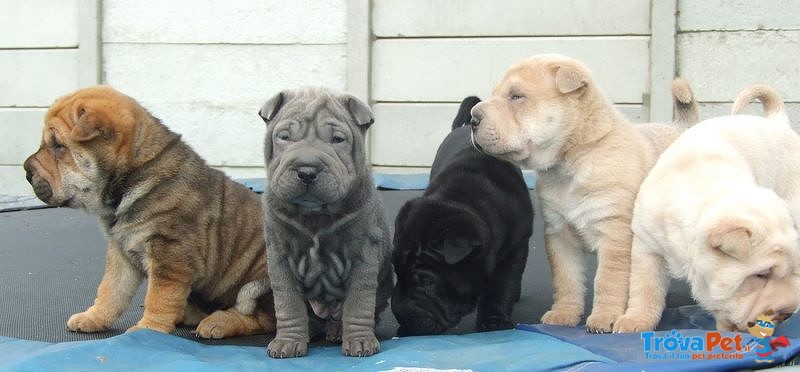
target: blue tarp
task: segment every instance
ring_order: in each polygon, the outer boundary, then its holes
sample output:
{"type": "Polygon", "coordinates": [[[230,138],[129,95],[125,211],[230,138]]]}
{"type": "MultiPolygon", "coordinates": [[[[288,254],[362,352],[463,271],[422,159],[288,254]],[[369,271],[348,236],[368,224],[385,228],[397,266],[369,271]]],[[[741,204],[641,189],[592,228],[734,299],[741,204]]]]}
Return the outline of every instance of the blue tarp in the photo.
{"type": "MultiPolygon", "coordinates": [[[[721,370],[762,367],[767,365],[756,363],[754,351],[741,353],[741,359],[708,360],[655,360],[646,358],[641,334],[587,334],[584,329],[541,325],[521,325],[515,330],[460,335],[413,337],[388,340],[381,343],[382,351],[374,356],[363,358],[343,357],[338,346],[312,347],[306,357],[280,360],[267,358],[264,347],[217,345],[206,345],[179,337],[146,330],[99,340],[53,344],[0,337],[0,370],[27,371],[53,370],[66,371],[89,370],[228,371],[289,371],[293,370],[364,371],[412,370],[418,368],[455,369],[482,371],[521,371],[554,369],[663,371],[670,370],[721,370]]],[[[800,351],[800,338],[790,338],[791,345],[775,352],[773,365],[785,362],[800,351]]],[[[706,330],[678,330],[682,337],[705,336],[706,330]]],[[[797,325],[788,325],[784,330],[797,331],[797,325]]],[[[742,332],[743,343],[752,337],[742,332]]],[[[664,336],[669,331],[658,331],[655,336],[664,336]]],[[[733,337],[737,333],[727,333],[722,335],[733,337]]]]}
{"type": "Polygon", "coordinates": [[[555,369],[570,367],[578,363],[610,363],[607,358],[541,333],[513,330],[455,336],[438,336],[414,337],[388,340],[381,343],[382,351],[374,356],[363,358],[343,357],[339,346],[311,348],[307,357],[278,360],[267,357],[264,347],[207,345],[174,336],[145,330],[101,340],[72,342],[56,344],[0,338],[0,370],[26,371],[56,370],[63,371],[91,370],[226,371],[289,371],[293,370],[356,371],[380,371],[403,367],[450,369],[467,369],[487,371],[508,370],[555,369]]]}

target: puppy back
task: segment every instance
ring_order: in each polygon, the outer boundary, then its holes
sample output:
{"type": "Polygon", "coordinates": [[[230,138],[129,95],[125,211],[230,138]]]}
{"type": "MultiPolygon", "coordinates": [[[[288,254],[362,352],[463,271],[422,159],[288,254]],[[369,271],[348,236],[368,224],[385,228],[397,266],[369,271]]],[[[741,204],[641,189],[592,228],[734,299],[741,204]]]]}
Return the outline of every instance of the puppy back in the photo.
{"type": "Polygon", "coordinates": [[[778,93],[770,86],[762,84],[754,84],[741,91],[736,98],[732,108],[731,114],[734,115],[740,114],[747,105],[755,99],[761,102],[763,107],[765,116],[772,119],[777,119],[788,123],[788,117],[785,112],[784,104],[778,93]]]}

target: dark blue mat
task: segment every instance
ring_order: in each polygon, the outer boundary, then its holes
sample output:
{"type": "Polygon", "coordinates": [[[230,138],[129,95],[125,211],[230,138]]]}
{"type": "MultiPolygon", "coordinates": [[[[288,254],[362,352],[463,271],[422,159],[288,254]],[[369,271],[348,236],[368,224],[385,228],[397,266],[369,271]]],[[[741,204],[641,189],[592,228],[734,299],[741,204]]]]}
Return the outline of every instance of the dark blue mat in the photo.
{"type": "MultiPolygon", "coordinates": [[[[377,188],[385,190],[423,190],[427,187],[429,180],[429,173],[415,173],[403,174],[381,173],[373,173],[373,181],[377,188]]],[[[237,181],[252,189],[253,191],[263,193],[267,183],[265,178],[250,178],[248,179],[238,179],[237,181]]],[[[532,172],[524,171],[523,176],[529,189],[534,189],[535,183],[535,174],[532,172]]]]}

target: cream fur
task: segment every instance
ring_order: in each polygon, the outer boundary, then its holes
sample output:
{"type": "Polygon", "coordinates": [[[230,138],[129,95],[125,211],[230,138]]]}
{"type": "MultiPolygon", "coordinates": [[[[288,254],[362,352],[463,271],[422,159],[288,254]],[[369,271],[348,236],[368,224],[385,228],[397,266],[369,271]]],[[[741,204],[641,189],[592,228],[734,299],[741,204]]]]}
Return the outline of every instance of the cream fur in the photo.
{"type": "Polygon", "coordinates": [[[578,61],[560,55],[546,54],[532,57],[510,68],[489,99],[475,106],[472,112],[474,120],[480,122],[475,131],[474,140],[486,153],[538,172],[537,189],[542,204],[545,223],[546,247],[553,275],[554,305],[542,318],[543,323],[571,326],[579,324],[584,311],[584,249],[598,252],[598,268],[594,283],[594,302],[592,312],[585,322],[590,332],[610,332],[614,321],[623,314],[627,305],[631,239],[630,223],[634,202],[639,186],[661,151],[678,136],[683,128],[677,125],[651,124],[634,125],[613,107],[593,81],[590,71],[578,61]]]}
{"type": "MultiPolygon", "coordinates": [[[[642,185],[636,201],[632,226],[634,234],[630,298],[626,314],[615,322],[614,330],[618,332],[639,332],[654,329],[661,317],[668,283],[667,275],[688,280],[697,301],[714,315],[720,330],[747,330],[747,323],[769,309],[785,314],[794,312],[800,303],[800,263],[796,227],[800,212],[800,139],[789,126],[780,106],[771,101],[766,107],[773,119],[742,115],[721,117],[705,121],[688,130],[664,152],[642,185]]],[[[756,91],[748,88],[737,101],[749,100],[762,94],[749,95],[744,93],[756,91]]],[[[739,102],[737,112],[746,103],[739,102]]]]}

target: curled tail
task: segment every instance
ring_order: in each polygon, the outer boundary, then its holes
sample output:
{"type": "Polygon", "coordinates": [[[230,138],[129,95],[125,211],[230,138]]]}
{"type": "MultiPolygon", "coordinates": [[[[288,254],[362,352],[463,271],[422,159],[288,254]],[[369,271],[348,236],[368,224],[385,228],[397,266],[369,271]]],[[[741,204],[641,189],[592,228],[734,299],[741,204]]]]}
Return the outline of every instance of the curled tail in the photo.
{"type": "Polygon", "coordinates": [[[689,127],[698,122],[699,118],[698,105],[692,90],[688,81],[682,78],[675,78],[672,83],[672,92],[674,104],[673,105],[675,122],[684,126],[689,127]]]}
{"type": "Polygon", "coordinates": [[[474,96],[468,96],[462,100],[457,114],[452,124],[451,130],[467,125],[469,125],[471,118],[471,109],[477,104],[482,101],[478,97],[474,96]]]}
{"type": "Polygon", "coordinates": [[[783,102],[779,95],[774,89],[769,86],[761,84],[754,84],[746,88],[739,93],[734,102],[731,113],[733,115],[740,114],[745,107],[753,100],[756,99],[762,103],[764,111],[766,117],[783,121],[788,123],[788,117],[785,111],[783,102]]]}

